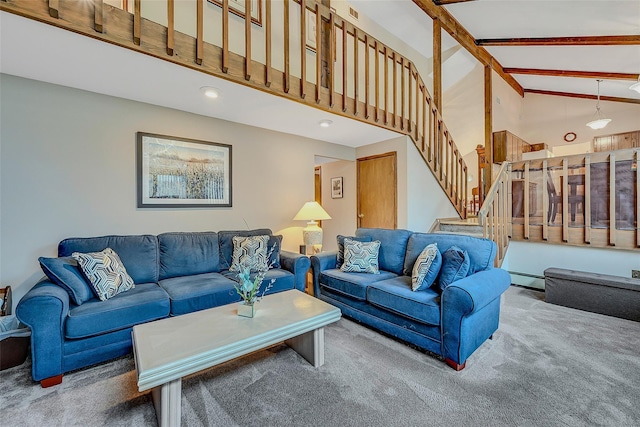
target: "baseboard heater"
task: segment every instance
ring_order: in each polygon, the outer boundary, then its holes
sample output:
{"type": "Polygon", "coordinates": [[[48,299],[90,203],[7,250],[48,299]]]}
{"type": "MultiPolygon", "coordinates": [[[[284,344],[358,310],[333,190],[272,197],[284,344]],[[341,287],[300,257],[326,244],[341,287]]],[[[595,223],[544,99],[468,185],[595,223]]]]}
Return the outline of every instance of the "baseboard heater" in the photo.
{"type": "Polygon", "coordinates": [[[544,290],[544,276],[535,275],[527,273],[516,272],[508,271],[511,276],[511,284],[538,290],[544,290]]]}

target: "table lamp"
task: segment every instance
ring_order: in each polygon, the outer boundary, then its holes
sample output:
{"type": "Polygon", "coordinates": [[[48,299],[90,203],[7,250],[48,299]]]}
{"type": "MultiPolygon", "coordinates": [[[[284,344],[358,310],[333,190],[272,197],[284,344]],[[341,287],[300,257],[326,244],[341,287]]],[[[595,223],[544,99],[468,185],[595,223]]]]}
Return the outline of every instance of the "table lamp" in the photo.
{"type": "Polygon", "coordinates": [[[324,210],[320,204],[314,201],[305,203],[292,220],[304,220],[309,221],[303,231],[303,241],[307,249],[307,253],[311,253],[310,249],[313,248],[315,252],[319,252],[322,246],[322,230],[318,225],[317,220],[324,220],[331,219],[328,213],[324,210]]]}

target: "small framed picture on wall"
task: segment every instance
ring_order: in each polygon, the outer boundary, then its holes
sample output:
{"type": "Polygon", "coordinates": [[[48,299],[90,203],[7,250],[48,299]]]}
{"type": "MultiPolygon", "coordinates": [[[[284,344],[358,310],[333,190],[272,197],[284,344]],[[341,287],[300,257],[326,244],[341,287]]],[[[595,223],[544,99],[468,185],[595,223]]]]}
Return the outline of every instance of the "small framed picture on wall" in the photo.
{"type": "Polygon", "coordinates": [[[333,177],[335,178],[331,178],[331,197],[332,199],[343,198],[343,177],[333,177]]]}

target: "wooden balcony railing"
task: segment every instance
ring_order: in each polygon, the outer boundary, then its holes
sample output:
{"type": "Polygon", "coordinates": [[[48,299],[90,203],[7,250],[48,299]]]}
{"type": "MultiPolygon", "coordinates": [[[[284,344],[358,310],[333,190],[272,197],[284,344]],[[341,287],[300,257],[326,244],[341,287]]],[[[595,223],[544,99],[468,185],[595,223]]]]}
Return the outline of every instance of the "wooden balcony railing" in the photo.
{"type": "Polygon", "coordinates": [[[505,257],[509,242],[509,237],[511,234],[511,216],[510,218],[511,193],[509,190],[511,187],[511,166],[508,162],[504,162],[499,171],[495,177],[491,187],[478,213],[478,222],[483,231],[483,236],[494,241],[497,246],[497,251],[495,265],[500,266],[505,257]]]}
{"type": "Polygon", "coordinates": [[[638,164],[640,149],[621,150],[517,162],[513,163],[511,175],[512,201],[511,205],[512,226],[511,237],[515,240],[526,240],[583,246],[616,248],[630,250],[640,250],[640,229],[638,225],[640,184],[638,164]]]}
{"type": "Polygon", "coordinates": [[[467,167],[424,82],[413,62],[339,16],[328,8],[311,0],[257,1],[201,0],[93,0],[83,1],[35,0],[0,0],[0,10],[33,19],[260,90],[336,114],[392,130],[410,137],[461,217],[466,217],[467,193],[467,167]],[[120,6],[129,4],[129,11],[110,5],[115,3],[120,6]],[[245,11],[255,19],[244,20],[245,11]],[[261,6],[251,12],[253,3],[261,6]]]}

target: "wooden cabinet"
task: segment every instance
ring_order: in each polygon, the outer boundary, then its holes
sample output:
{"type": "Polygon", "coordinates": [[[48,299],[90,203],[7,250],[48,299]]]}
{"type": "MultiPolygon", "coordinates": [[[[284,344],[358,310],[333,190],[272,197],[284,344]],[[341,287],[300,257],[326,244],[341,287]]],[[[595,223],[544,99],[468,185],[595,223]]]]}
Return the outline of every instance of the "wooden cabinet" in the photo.
{"type": "Polygon", "coordinates": [[[595,137],[593,141],[593,151],[596,152],[609,151],[634,148],[640,147],[640,131],[629,132],[595,137]]]}
{"type": "Polygon", "coordinates": [[[522,160],[522,153],[525,151],[529,151],[529,145],[527,142],[506,130],[493,132],[493,163],[501,163],[505,161],[511,162],[520,161],[522,160]]]}

